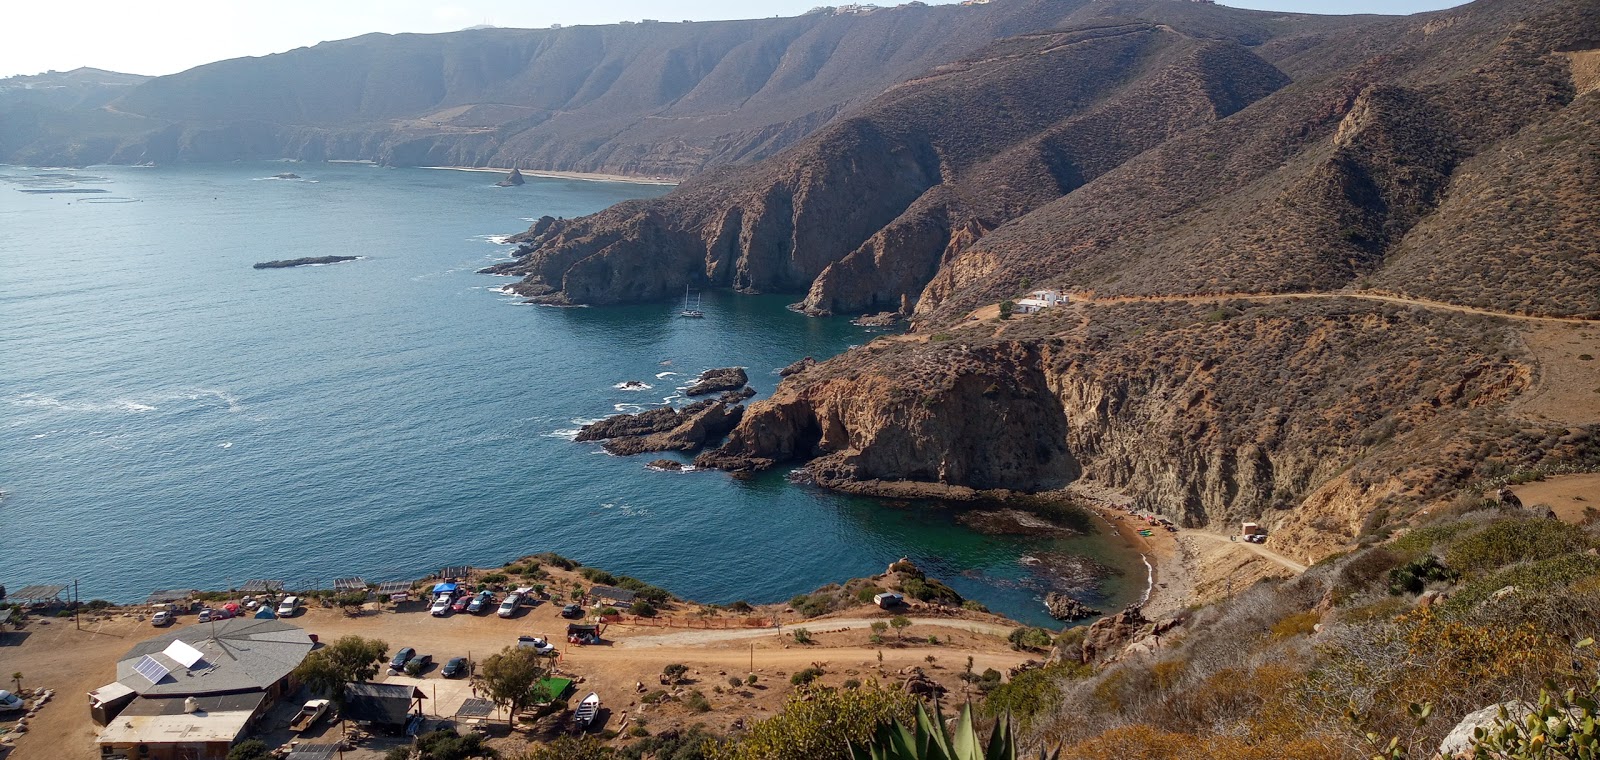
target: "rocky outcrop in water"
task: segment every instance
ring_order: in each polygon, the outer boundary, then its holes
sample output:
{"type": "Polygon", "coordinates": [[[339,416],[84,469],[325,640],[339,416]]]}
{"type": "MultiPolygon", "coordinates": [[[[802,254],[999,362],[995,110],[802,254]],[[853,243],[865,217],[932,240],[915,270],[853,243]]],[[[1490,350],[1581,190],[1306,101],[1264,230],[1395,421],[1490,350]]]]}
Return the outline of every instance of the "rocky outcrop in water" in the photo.
{"type": "Polygon", "coordinates": [[[708,442],[721,438],[737,425],[745,410],[735,402],[708,399],[682,408],[662,407],[635,414],[617,415],[586,426],[579,431],[576,441],[604,441],[603,447],[610,453],[624,455],[663,451],[697,451],[708,442]]]}
{"type": "Polygon", "coordinates": [[[356,260],[362,257],[356,256],[341,256],[332,255],[328,256],[299,258],[290,260],[281,260],[257,263],[253,265],[254,269],[290,268],[294,267],[337,263],[356,260]]]}
{"type": "Polygon", "coordinates": [[[813,357],[807,356],[779,370],[780,377],[788,377],[799,374],[815,366],[817,363],[813,357]]]}
{"type": "Polygon", "coordinates": [[[525,185],[525,180],[519,168],[513,168],[507,176],[495,185],[499,187],[513,187],[525,185]]]}
{"type": "Polygon", "coordinates": [[[739,367],[732,367],[708,370],[702,373],[697,380],[683,392],[688,396],[696,396],[714,393],[738,391],[748,385],[748,376],[744,369],[739,367]]]}
{"type": "Polygon", "coordinates": [[[1073,622],[1102,614],[1099,610],[1092,608],[1069,596],[1056,592],[1051,592],[1045,596],[1044,601],[1045,607],[1052,618],[1066,622],[1073,622]]]}

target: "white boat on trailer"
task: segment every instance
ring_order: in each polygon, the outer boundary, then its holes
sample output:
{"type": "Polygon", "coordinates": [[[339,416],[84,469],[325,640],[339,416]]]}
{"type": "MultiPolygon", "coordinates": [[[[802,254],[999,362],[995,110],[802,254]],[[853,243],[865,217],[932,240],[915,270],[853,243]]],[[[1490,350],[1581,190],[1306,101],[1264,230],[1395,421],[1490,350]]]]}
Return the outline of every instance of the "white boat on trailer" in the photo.
{"type": "Polygon", "coordinates": [[[601,704],[599,696],[596,692],[592,692],[582,700],[574,711],[573,720],[574,729],[582,730],[587,729],[597,717],[601,704]]]}

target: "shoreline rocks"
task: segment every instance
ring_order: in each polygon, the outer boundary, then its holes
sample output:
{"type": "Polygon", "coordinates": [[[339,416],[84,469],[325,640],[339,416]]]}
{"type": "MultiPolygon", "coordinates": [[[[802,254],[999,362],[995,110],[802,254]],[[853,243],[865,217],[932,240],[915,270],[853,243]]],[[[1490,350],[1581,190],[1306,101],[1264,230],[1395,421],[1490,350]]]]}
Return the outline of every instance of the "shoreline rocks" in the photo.
{"type": "Polygon", "coordinates": [[[685,396],[696,396],[727,391],[737,391],[745,387],[748,383],[748,377],[744,369],[739,367],[731,367],[708,370],[702,373],[694,384],[685,390],[685,396]]]}
{"type": "Polygon", "coordinates": [[[1067,595],[1056,592],[1050,592],[1044,599],[1044,603],[1048,612],[1052,618],[1066,622],[1072,622],[1100,615],[1102,611],[1090,607],[1067,595]]]}
{"type": "Polygon", "coordinates": [[[635,414],[616,415],[586,426],[579,431],[575,441],[604,441],[603,446],[607,452],[619,455],[630,455],[648,452],[671,451],[694,452],[731,431],[743,417],[744,407],[737,402],[743,399],[706,399],[679,409],[663,407],[635,414]]]}
{"type": "Polygon", "coordinates": [[[281,260],[257,263],[253,265],[254,269],[288,268],[302,266],[337,263],[356,260],[362,257],[356,256],[323,256],[321,257],[310,257],[287,260],[281,260]]]}

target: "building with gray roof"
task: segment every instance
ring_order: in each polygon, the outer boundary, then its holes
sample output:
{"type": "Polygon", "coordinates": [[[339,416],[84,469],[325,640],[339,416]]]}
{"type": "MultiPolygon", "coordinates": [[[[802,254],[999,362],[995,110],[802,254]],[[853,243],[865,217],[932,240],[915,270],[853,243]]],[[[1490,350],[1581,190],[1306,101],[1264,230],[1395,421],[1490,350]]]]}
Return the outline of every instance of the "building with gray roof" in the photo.
{"type": "Polygon", "coordinates": [[[145,760],[224,758],[232,745],[247,736],[251,728],[280,698],[298,688],[291,675],[314,646],[310,636],[301,628],[277,619],[236,618],[213,624],[194,624],[171,630],[133,646],[117,663],[116,682],[91,693],[92,716],[106,725],[98,739],[103,758],[136,757],[145,760]]]}

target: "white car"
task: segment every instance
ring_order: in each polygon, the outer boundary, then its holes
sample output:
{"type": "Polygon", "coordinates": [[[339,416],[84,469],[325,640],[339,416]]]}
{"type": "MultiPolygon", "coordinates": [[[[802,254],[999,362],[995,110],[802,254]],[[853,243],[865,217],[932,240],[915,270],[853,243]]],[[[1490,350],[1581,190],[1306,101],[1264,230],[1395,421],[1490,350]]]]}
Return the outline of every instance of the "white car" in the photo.
{"type": "Polygon", "coordinates": [[[449,594],[440,594],[435,599],[430,608],[431,615],[438,617],[442,617],[446,616],[450,613],[453,600],[449,594]]]}
{"type": "Polygon", "coordinates": [[[0,713],[20,711],[25,708],[24,700],[9,691],[0,690],[0,713]]]}
{"type": "Polygon", "coordinates": [[[282,600],[277,609],[275,614],[281,618],[286,618],[295,616],[300,610],[302,606],[300,598],[296,596],[289,596],[282,600]]]}
{"type": "Polygon", "coordinates": [[[546,639],[542,637],[528,636],[519,636],[518,641],[518,647],[532,649],[538,654],[544,656],[554,654],[556,650],[555,646],[546,639]]]}
{"type": "Polygon", "coordinates": [[[521,601],[521,595],[513,593],[506,597],[499,607],[497,615],[503,618],[510,618],[514,616],[521,601]]]}
{"type": "Polygon", "coordinates": [[[173,623],[175,619],[174,614],[170,611],[166,610],[162,610],[157,612],[152,616],[151,621],[152,626],[161,627],[169,625],[173,623]]]}

